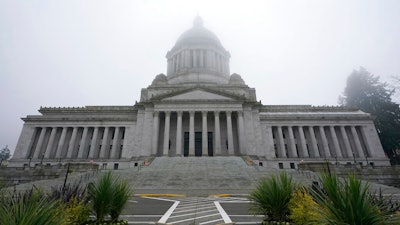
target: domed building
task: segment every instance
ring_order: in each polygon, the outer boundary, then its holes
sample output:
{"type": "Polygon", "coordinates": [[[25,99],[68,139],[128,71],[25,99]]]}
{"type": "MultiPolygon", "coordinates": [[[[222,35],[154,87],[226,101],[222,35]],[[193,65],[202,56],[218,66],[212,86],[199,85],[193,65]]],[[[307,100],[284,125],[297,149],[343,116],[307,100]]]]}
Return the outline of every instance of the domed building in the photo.
{"type": "Polygon", "coordinates": [[[23,119],[24,125],[10,165],[21,165],[29,163],[55,164],[66,161],[83,162],[93,161],[100,164],[105,168],[120,168],[133,167],[149,156],[188,157],[238,156],[247,155],[262,165],[278,168],[296,168],[299,162],[322,162],[326,160],[340,164],[350,164],[355,163],[381,165],[389,165],[389,160],[385,155],[370,115],[354,108],[334,107],[316,107],[308,105],[263,105],[257,100],[255,89],[247,86],[239,74],[230,74],[229,63],[230,53],[225,49],[216,35],[204,27],[203,21],[197,16],[192,28],[183,33],[166,56],[168,64],[166,74],[158,74],[149,87],[142,89],[140,101],[132,106],[89,106],[78,108],[43,107],[39,109],[40,115],[29,115],[23,119]]]}

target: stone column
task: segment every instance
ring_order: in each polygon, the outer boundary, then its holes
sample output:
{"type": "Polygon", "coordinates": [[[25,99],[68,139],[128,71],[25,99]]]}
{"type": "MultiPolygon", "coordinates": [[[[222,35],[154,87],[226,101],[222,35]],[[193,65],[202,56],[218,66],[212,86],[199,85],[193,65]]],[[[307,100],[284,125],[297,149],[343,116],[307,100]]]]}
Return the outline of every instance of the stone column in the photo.
{"type": "Polygon", "coordinates": [[[60,140],[58,144],[57,149],[56,156],[55,156],[57,159],[62,157],[63,153],[62,155],[63,148],[65,141],[66,136],[68,128],[69,127],[63,127],[62,130],[61,137],[60,135],[60,140]]]}
{"type": "Polygon", "coordinates": [[[312,126],[309,126],[309,130],[311,141],[312,146],[314,153],[314,157],[319,159],[320,155],[317,143],[315,134],[314,129],[312,126]]]}
{"type": "Polygon", "coordinates": [[[116,159],[117,157],[117,151],[120,149],[119,144],[119,137],[120,127],[115,127],[114,137],[112,147],[112,149],[111,153],[109,157],[111,159],[116,159]]]}
{"type": "Polygon", "coordinates": [[[329,149],[329,147],[328,143],[324,129],[324,127],[323,126],[319,126],[319,129],[321,136],[323,147],[323,148],[325,155],[326,158],[331,157],[329,149]]]}
{"type": "Polygon", "coordinates": [[[203,51],[201,50],[199,51],[200,55],[199,54],[200,58],[199,62],[200,60],[200,66],[198,67],[204,68],[203,53],[203,51]]]}
{"type": "Polygon", "coordinates": [[[190,67],[190,50],[185,50],[185,67],[188,68],[190,67]]]}
{"type": "Polygon", "coordinates": [[[214,113],[215,119],[214,117],[215,123],[215,150],[216,155],[221,155],[221,142],[220,127],[220,123],[219,116],[220,112],[219,111],[215,111],[214,113]]]}
{"type": "Polygon", "coordinates": [[[197,68],[198,67],[197,60],[197,50],[193,50],[193,68],[197,68]]]}
{"type": "Polygon", "coordinates": [[[82,140],[81,138],[78,154],[78,159],[81,159],[86,158],[84,155],[87,139],[88,129],[88,127],[84,127],[84,128],[82,136],[82,140]]]}
{"type": "Polygon", "coordinates": [[[153,125],[153,129],[152,146],[152,154],[155,155],[157,154],[158,148],[159,129],[159,112],[157,111],[154,112],[153,125]]]}
{"type": "Polygon", "coordinates": [[[284,143],[282,128],[281,126],[277,126],[278,137],[279,143],[279,148],[281,152],[281,157],[283,158],[287,158],[286,149],[284,143]]]}
{"type": "MultiPolygon", "coordinates": [[[[368,136],[365,129],[366,129],[366,127],[362,127],[360,126],[359,128],[364,141],[367,143],[365,145],[366,149],[365,156],[368,157],[385,157],[384,153],[383,151],[379,151],[380,148],[374,148],[372,143],[371,142],[372,140],[368,136]],[[382,154],[374,154],[377,153],[379,152],[382,154]]],[[[376,130],[373,131],[376,132],[376,130]]],[[[380,142],[379,145],[381,145],[380,142]]],[[[357,127],[356,128],[357,130],[357,127]]]]}
{"type": "Polygon", "coordinates": [[[97,142],[99,127],[94,127],[93,135],[92,138],[90,146],[91,144],[91,146],[89,150],[89,159],[93,159],[95,157],[95,153],[97,150],[97,142]]]}
{"type": "Polygon", "coordinates": [[[33,157],[35,159],[37,159],[41,157],[41,151],[43,147],[43,144],[46,131],[47,128],[45,127],[43,127],[40,134],[35,150],[33,157]]]}
{"type": "Polygon", "coordinates": [[[202,111],[202,154],[203,156],[207,156],[208,154],[208,137],[207,120],[207,111],[202,111]]]}
{"type": "Polygon", "coordinates": [[[176,142],[176,154],[179,155],[183,155],[182,150],[182,111],[178,111],[177,114],[177,125],[176,142]]]}
{"type": "Polygon", "coordinates": [[[354,140],[355,144],[358,154],[359,158],[364,158],[365,156],[362,148],[361,143],[358,136],[357,132],[354,126],[351,126],[351,130],[354,140]]]}
{"type": "Polygon", "coordinates": [[[344,126],[341,126],[340,128],[342,137],[345,147],[346,153],[348,158],[350,158],[354,155],[353,154],[351,147],[350,142],[348,138],[347,133],[344,126]]]}
{"type": "Polygon", "coordinates": [[[301,126],[298,127],[301,148],[302,150],[302,157],[308,158],[309,156],[307,149],[306,141],[303,129],[303,127],[301,126]]]}
{"type": "Polygon", "coordinates": [[[71,140],[70,138],[67,154],[67,158],[72,158],[74,151],[76,139],[77,135],[78,127],[73,127],[72,135],[71,136],[71,140]]]}
{"type": "Polygon", "coordinates": [[[245,141],[244,128],[244,124],[243,113],[242,111],[238,111],[238,127],[239,145],[239,153],[244,154],[246,154],[245,147],[245,141]]]}
{"type": "Polygon", "coordinates": [[[194,111],[190,111],[189,114],[190,114],[189,129],[189,156],[195,154],[195,142],[194,123],[194,119],[195,113],[194,111]]]}
{"type": "Polygon", "coordinates": [[[47,158],[47,159],[51,157],[51,153],[52,153],[54,149],[53,148],[54,143],[55,139],[55,136],[57,131],[57,127],[53,127],[51,131],[51,132],[49,140],[45,153],[45,158],[47,158]]]}
{"type": "Polygon", "coordinates": [[[335,152],[335,156],[341,158],[342,158],[341,150],[340,147],[337,136],[335,130],[334,126],[330,126],[330,131],[332,138],[334,146],[335,152]]]}
{"type": "Polygon", "coordinates": [[[170,138],[169,140],[170,132],[170,116],[171,112],[167,111],[165,113],[165,119],[164,134],[163,151],[163,155],[164,155],[168,156],[169,148],[169,144],[170,138]]]}
{"type": "Polygon", "coordinates": [[[290,157],[294,158],[298,157],[297,152],[296,145],[293,132],[293,128],[290,126],[288,126],[288,132],[290,144],[291,155],[290,157]]]}
{"type": "Polygon", "coordinates": [[[234,155],[234,152],[233,137],[232,123],[231,114],[233,112],[229,111],[226,111],[227,125],[228,144],[228,154],[230,154],[234,155]]]}
{"type": "Polygon", "coordinates": [[[103,158],[102,159],[106,158],[106,151],[108,147],[108,141],[109,127],[105,127],[104,129],[102,142],[102,146],[101,146],[99,158],[103,158]]]}

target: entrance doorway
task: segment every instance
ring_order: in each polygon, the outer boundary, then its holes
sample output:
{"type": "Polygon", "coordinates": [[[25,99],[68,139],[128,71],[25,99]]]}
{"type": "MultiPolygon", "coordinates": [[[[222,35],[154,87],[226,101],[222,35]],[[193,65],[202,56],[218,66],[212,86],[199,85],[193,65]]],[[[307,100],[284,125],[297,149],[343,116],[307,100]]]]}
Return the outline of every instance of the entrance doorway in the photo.
{"type": "MultiPolygon", "coordinates": [[[[202,132],[195,132],[195,138],[194,142],[195,146],[194,153],[195,156],[202,156],[202,132]]],[[[213,132],[208,132],[207,135],[208,155],[209,156],[213,156],[213,151],[214,153],[213,146],[213,132]]],[[[183,153],[184,157],[190,156],[189,155],[189,132],[184,132],[184,144],[183,153]]]]}
{"type": "Polygon", "coordinates": [[[195,132],[195,156],[202,156],[202,132],[195,132]]]}
{"type": "Polygon", "coordinates": [[[190,156],[189,155],[189,132],[184,132],[184,157],[190,156]]]}
{"type": "Polygon", "coordinates": [[[214,151],[213,148],[213,134],[212,132],[208,132],[208,156],[213,156],[214,151]]]}

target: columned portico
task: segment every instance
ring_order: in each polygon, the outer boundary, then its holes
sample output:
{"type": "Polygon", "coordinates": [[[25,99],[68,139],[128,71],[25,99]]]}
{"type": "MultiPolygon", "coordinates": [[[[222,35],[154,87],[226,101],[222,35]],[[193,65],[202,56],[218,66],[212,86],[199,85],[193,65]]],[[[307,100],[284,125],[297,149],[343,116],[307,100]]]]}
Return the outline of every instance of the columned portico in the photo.
{"type": "Polygon", "coordinates": [[[209,111],[203,110],[199,111],[187,110],[184,109],[176,111],[171,111],[158,109],[154,113],[153,120],[152,151],[154,155],[175,156],[175,155],[194,156],[234,155],[239,154],[245,148],[243,111],[209,111]],[[160,118],[160,114],[165,116],[160,118]],[[222,115],[223,120],[219,119],[222,115]],[[226,150],[221,150],[226,147],[226,150]],[[159,130],[161,126],[162,131],[159,130]]]}

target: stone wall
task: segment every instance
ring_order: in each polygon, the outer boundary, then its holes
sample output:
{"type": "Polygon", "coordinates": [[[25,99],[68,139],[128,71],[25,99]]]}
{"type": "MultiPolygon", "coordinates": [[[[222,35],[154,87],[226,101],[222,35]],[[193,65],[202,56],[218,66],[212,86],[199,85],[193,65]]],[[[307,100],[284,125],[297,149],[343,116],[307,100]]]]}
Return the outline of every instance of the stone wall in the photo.
{"type": "Polygon", "coordinates": [[[302,163],[298,164],[298,170],[307,170],[315,172],[321,172],[328,171],[328,168],[332,172],[334,172],[341,177],[345,177],[349,174],[355,173],[358,178],[369,181],[396,187],[400,187],[400,166],[376,166],[368,165],[368,166],[357,164],[349,164],[345,165],[341,164],[339,165],[333,164],[329,162],[312,162],[308,163],[302,163]]]}
{"type": "MultiPolygon", "coordinates": [[[[9,186],[16,184],[25,183],[34,181],[38,180],[51,179],[55,179],[65,175],[67,171],[68,164],[60,164],[58,165],[37,165],[34,167],[27,167],[29,166],[21,167],[6,167],[0,168],[0,181],[2,181],[4,185],[9,186]]],[[[99,164],[82,163],[69,163],[69,172],[86,172],[88,171],[99,170],[99,164]]]]}

